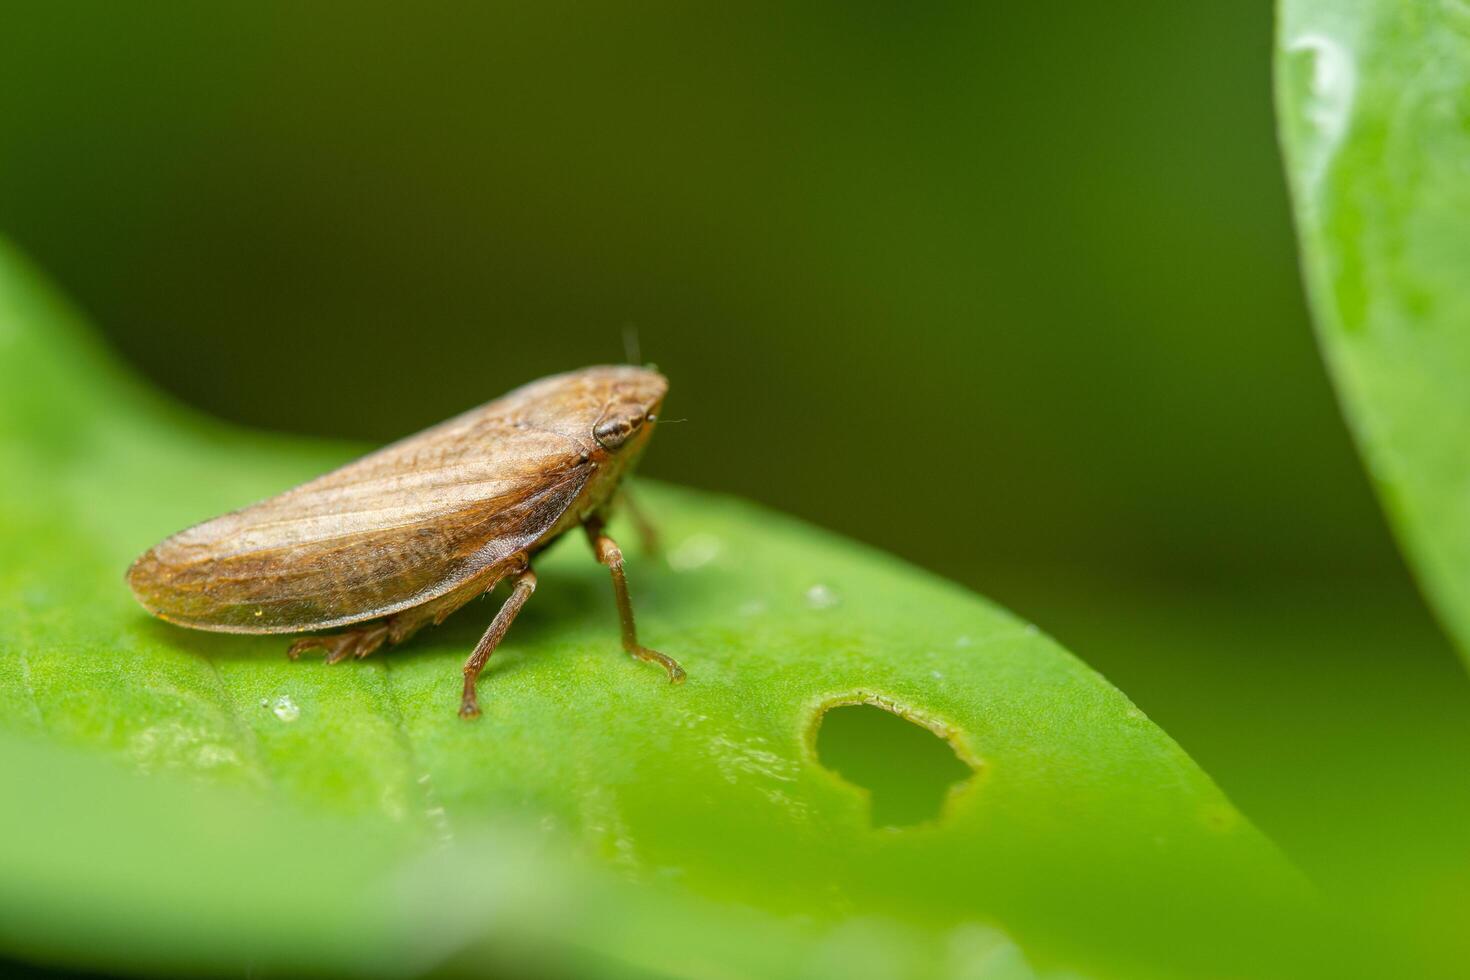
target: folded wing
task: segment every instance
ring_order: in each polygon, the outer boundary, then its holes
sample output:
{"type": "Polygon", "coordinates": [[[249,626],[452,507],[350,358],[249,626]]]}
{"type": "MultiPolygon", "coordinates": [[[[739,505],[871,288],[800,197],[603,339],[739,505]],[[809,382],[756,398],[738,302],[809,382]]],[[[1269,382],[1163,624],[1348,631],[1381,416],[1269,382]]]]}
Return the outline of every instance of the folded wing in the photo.
{"type": "Polygon", "coordinates": [[[589,479],[585,445],[571,431],[537,425],[504,399],[472,411],[280,495],[175,534],[144,554],[129,570],[128,581],[141,604],[162,618],[195,628],[241,633],[276,633],[328,628],[385,616],[441,596],[478,573],[535,544],[554,527],[589,479]]]}

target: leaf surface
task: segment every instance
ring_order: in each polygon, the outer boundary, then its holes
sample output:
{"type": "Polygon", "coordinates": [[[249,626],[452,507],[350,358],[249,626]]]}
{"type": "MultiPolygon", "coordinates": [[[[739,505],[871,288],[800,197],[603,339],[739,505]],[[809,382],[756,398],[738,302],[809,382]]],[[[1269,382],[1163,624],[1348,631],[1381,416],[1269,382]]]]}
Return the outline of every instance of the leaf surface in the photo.
{"type": "MultiPolygon", "coordinates": [[[[516,950],[554,970],[592,968],[689,974],[842,975],[1076,968],[1133,975],[1159,967],[1279,968],[1282,950],[1241,940],[1302,907],[1298,877],[1184,753],[1123,696],[1034,627],[966,591],[865,548],[739,501],[657,485],[643,495],[668,544],[664,562],[625,542],[643,640],[681,659],[690,677],[680,688],[620,653],[609,581],[579,539],[560,542],[539,563],[540,587],[480,682],[484,717],[472,724],[456,717],[459,669],[498,601],[477,602],[408,646],[356,663],[288,662],[281,638],[196,633],[152,620],[133,604],[121,576],[133,556],[171,531],[284,489],[350,458],[359,448],[241,431],[170,405],[120,370],[12,252],[0,252],[0,668],[0,758],[15,790],[0,805],[0,937],[11,953],[83,964],[209,970],[256,966],[355,972],[486,969],[516,950]],[[85,920],[93,940],[78,948],[75,923],[85,920]]],[[[323,379],[322,398],[371,398],[371,390],[323,379]]],[[[250,350],[269,398],[272,351],[250,350]]],[[[862,461],[855,461],[840,492],[862,493],[862,461]]]]}
{"type": "Polygon", "coordinates": [[[1277,61],[1278,112],[1301,244],[1304,272],[1321,344],[1372,479],[1420,581],[1464,656],[1470,657],[1470,7],[1452,0],[1354,0],[1283,0],[1280,6],[1277,61]]]}

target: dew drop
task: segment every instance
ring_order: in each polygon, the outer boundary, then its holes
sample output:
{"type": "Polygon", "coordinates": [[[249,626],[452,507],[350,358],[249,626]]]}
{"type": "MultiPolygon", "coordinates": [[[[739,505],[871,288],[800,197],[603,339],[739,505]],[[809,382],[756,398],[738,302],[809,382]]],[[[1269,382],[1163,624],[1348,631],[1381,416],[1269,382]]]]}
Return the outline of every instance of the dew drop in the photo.
{"type": "Polygon", "coordinates": [[[299,718],[300,708],[289,695],[281,695],[275,699],[271,706],[272,713],[283,722],[293,722],[299,718]]]}
{"type": "Polygon", "coordinates": [[[744,602],[739,606],[738,611],[741,616],[748,617],[760,615],[767,611],[768,606],[765,600],[757,598],[753,598],[744,602]]]}
{"type": "Polygon", "coordinates": [[[829,587],[820,583],[812,586],[805,592],[806,600],[809,606],[815,609],[830,609],[840,604],[840,597],[829,587]]]}
{"type": "Polygon", "coordinates": [[[691,571],[704,566],[717,559],[723,550],[723,542],[718,538],[709,534],[696,534],[684,540],[668,554],[668,564],[676,571],[691,571]]]}

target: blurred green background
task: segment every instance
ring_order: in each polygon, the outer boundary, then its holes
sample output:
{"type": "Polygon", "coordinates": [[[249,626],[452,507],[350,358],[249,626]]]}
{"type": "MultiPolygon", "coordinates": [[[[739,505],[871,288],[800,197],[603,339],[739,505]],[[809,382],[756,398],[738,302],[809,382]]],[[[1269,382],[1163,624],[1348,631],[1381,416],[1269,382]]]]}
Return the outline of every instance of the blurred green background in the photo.
{"type": "Polygon", "coordinates": [[[1470,739],[1470,684],[1412,588],[1335,407],[1304,309],[1271,112],[1269,3],[1151,1],[1128,4],[526,5],[11,4],[0,81],[0,230],[28,250],[136,366],[184,400],[219,416],[274,429],[387,441],[554,370],[623,359],[625,332],[672,378],[669,425],[646,460],[649,475],[755,499],[889,550],[965,583],[1034,620],[1115,682],[1182,744],[1258,823],[1314,874],[1462,896],[1470,802],[1457,783],[1470,739]]]}

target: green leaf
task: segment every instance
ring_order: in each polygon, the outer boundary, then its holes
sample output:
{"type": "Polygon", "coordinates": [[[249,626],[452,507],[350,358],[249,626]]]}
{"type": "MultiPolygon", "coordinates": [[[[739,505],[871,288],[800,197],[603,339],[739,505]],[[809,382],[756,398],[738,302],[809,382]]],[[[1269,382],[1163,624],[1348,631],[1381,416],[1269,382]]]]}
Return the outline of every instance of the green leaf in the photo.
{"type": "Polygon", "coordinates": [[[1393,0],[1282,0],[1276,61],[1279,116],[1303,254],[1304,270],[1319,337],[1367,466],[1420,580],[1465,656],[1470,657],[1470,261],[1470,9],[1461,3],[1393,0]]]}
{"type": "MultiPolygon", "coordinates": [[[[494,610],[477,602],[409,646],[356,663],[287,662],[282,639],[193,633],[151,619],[133,604],[121,576],[131,558],[168,532],[290,486],[350,457],[357,448],[239,431],[166,403],[117,368],[13,254],[0,250],[0,696],[0,943],[14,955],[141,969],[413,972],[515,965],[700,975],[906,973],[1022,976],[1063,966],[1130,975],[1163,967],[1260,973],[1292,962],[1287,944],[1267,941],[1275,923],[1307,923],[1301,881],[1179,748],[1123,696],[1036,629],[967,592],[872,551],[736,500],[660,486],[644,494],[669,546],[667,563],[629,549],[631,583],[645,641],[680,658],[690,675],[681,688],[620,653],[608,580],[577,539],[561,543],[537,564],[542,584],[481,681],[484,718],[469,724],[455,716],[460,665],[494,610]]],[[[321,397],[363,399],[392,376],[323,379],[321,397]]],[[[833,493],[861,493],[874,456],[834,475],[833,493]]],[[[273,363],[290,351],[247,349],[269,398],[273,363]]]]}

